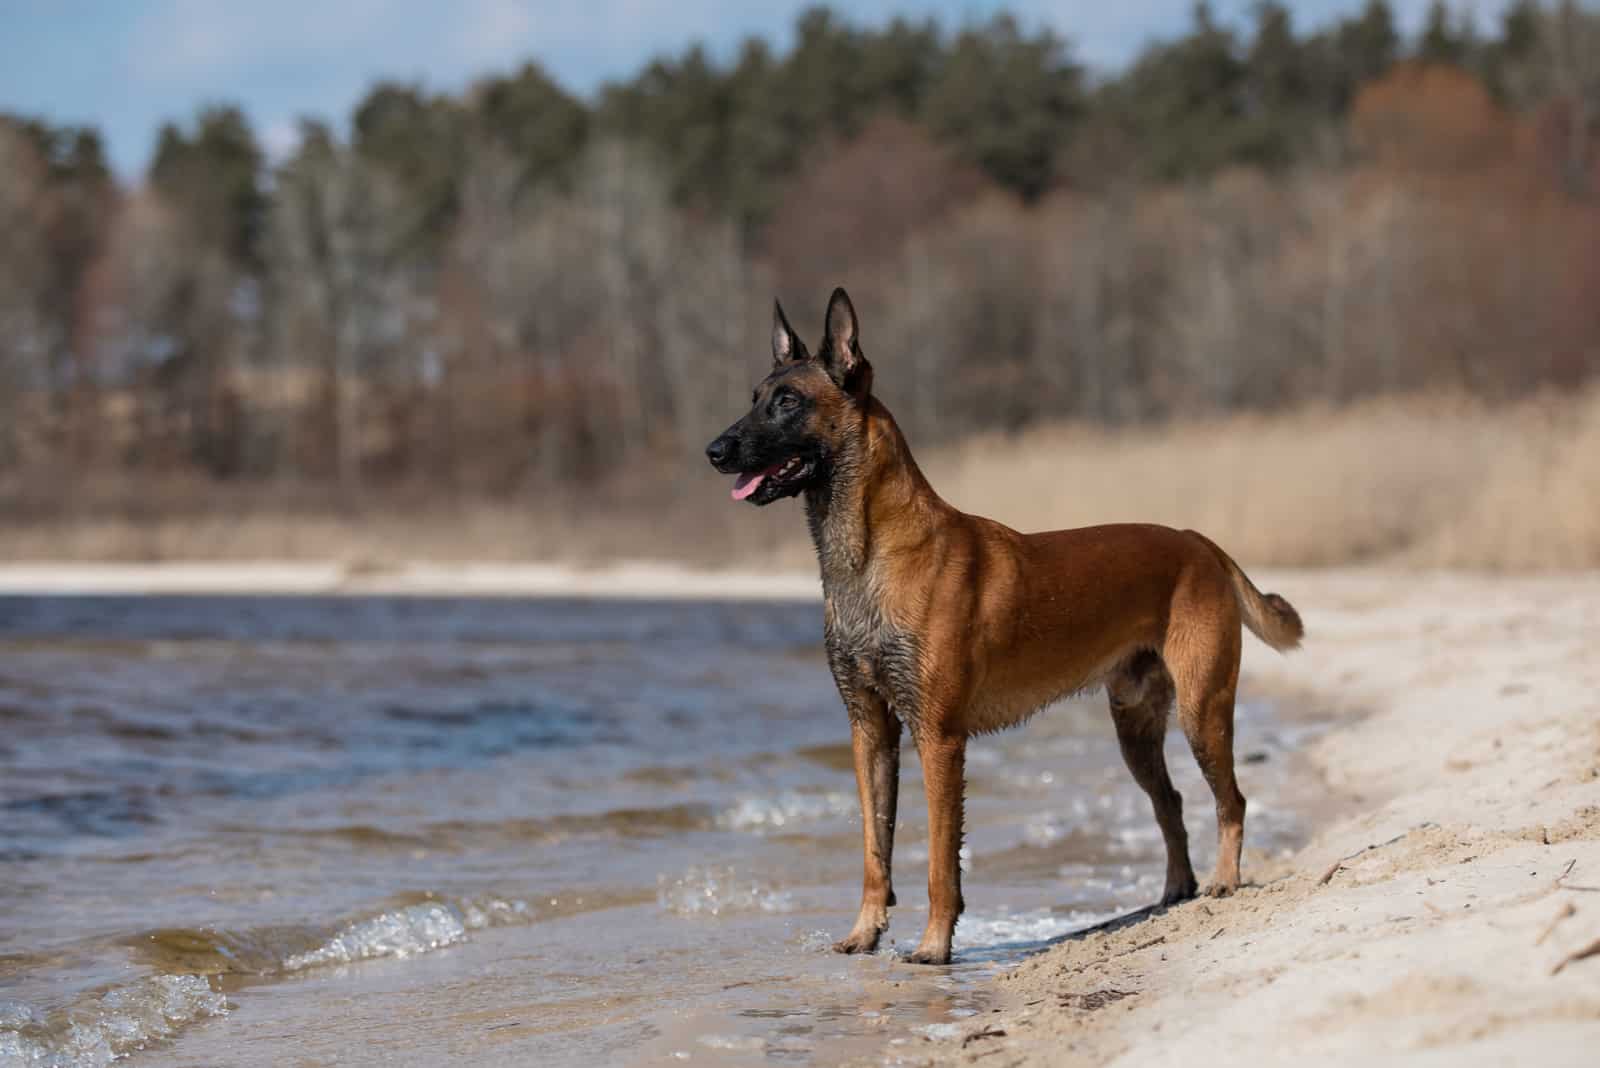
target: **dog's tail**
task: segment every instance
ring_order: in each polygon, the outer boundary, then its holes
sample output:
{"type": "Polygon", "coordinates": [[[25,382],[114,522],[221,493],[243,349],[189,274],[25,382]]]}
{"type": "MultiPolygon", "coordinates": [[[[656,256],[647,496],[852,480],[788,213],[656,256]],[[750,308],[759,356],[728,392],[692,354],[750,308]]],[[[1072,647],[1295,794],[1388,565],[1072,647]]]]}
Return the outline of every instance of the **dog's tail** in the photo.
{"type": "Polygon", "coordinates": [[[1283,597],[1275,593],[1262,593],[1229,555],[1207,537],[1194,531],[1189,531],[1214,553],[1228,573],[1245,625],[1260,639],[1275,650],[1288,651],[1299,646],[1304,636],[1304,626],[1296,609],[1283,597]]]}

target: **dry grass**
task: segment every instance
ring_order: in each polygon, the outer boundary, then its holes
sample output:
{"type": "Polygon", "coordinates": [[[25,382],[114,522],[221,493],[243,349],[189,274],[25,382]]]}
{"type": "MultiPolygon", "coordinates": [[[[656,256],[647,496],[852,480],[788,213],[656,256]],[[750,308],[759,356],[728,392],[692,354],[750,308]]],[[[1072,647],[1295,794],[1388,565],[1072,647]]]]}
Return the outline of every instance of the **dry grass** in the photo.
{"type": "Polygon", "coordinates": [[[1548,396],[1499,409],[1458,398],[1391,398],[1340,410],[1309,410],[1267,417],[1246,416],[1140,431],[1067,428],[1043,429],[1012,438],[984,438],[927,458],[928,475],[948,501],[1028,531],[1133,519],[1204,530],[1243,561],[1289,567],[1376,561],[1422,567],[1504,570],[1555,570],[1600,566],[1600,390],[1577,396],[1548,396]]]}
{"type": "MultiPolygon", "coordinates": [[[[1494,408],[1458,398],[1394,398],[1351,407],[1123,430],[1070,426],[981,438],[921,456],[935,487],[951,502],[1027,531],[1132,519],[1202,529],[1248,564],[1312,566],[1358,562],[1496,570],[1560,570],[1600,566],[1600,390],[1494,408]]],[[[76,485],[73,499],[48,510],[12,497],[0,522],[0,560],[334,560],[358,568],[410,560],[553,561],[594,564],[625,557],[802,569],[814,567],[797,508],[787,504],[760,512],[728,502],[726,481],[686,454],[672,476],[579,497],[531,497],[520,505],[442,501],[430,495],[380,495],[361,502],[265,495],[258,490],[174,485],[159,489],[76,485]]]]}

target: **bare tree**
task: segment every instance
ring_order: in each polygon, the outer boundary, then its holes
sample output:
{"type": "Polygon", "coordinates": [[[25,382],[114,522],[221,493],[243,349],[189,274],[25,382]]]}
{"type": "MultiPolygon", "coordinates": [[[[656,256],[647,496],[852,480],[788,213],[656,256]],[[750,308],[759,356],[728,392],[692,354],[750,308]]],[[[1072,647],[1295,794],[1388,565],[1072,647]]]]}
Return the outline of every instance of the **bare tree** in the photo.
{"type": "Polygon", "coordinates": [[[305,146],[299,157],[280,171],[269,231],[269,272],[277,310],[275,345],[279,367],[286,372],[309,364],[321,374],[322,433],[338,483],[347,489],[357,489],[362,477],[364,409],[373,382],[386,373],[413,371],[419,366],[418,342],[432,308],[421,296],[415,270],[401,255],[400,210],[396,188],[381,171],[342,146],[327,142],[305,146]]]}
{"type": "Polygon", "coordinates": [[[44,397],[54,354],[66,340],[47,302],[45,274],[41,267],[48,257],[47,231],[50,208],[44,163],[21,133],[6,123],[0,123],[0,234],[6,235],[0,243],[0,466],[18,463],[24,443],[23,418],[29,407],[28,396],[44,397]]]}

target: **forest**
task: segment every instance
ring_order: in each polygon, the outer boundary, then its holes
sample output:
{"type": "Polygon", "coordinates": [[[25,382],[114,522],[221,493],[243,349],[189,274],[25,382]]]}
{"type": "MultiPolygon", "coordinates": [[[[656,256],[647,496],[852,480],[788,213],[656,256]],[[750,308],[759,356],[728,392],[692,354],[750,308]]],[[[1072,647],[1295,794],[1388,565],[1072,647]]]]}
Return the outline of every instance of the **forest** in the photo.
{"type": "Polygon", "coordinates": [[[0,114],[0,503],[13,525],[71,514],[237,509],[246,501],[312,511],[416,500],[450,508],[495,501],[537,511],[619,499],[649,506],[704,478],[698,450],[738,412],[763,364],[773,295],[809,335],[832,285],[850,287],[884,400],[924,448],[1065,423],[1130,428],[1442,391],[1491,406],[1582,386],[1600,372],[1600,15],[1575,3],[1520,0],[1490,27],[1435,3],[1420,33],[1404,36],[1383,0],[1331,25],[1297,26],[1286,7],[1267,0],[1246,28],[1220,24],[1202,2],[1182,35],[1150,45],[1125,69],[1096,76],[1075,61],[1071,41],[1004,15],[953,31],[927,20],[864,26],[822,6],[802,14],[787,52],[751,38],[726,62],[690,47],[582,99],[530,64],[449,95],[411,84],[375,84],[344,123],[306,117],[291,155],[270,161],[243,111],[221,103],[162,127],[147,172],[134,184],[112,177],[95,130],[0,114]]]}

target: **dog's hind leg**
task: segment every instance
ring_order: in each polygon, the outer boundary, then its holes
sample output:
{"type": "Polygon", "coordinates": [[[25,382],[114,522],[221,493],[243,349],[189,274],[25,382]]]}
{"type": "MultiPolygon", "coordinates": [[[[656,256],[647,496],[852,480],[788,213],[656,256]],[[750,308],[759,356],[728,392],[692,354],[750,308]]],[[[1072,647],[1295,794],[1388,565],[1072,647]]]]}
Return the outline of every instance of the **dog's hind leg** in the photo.
{"type": "Polygon", "coordinates": [[[1195,896],[1196,880],[1191,863],[1182,812],[1182,800],[1171,780],[1163,752],[1164,740],[1174,695],[1173,681],[1157,655],[1146,650],[1129,659],[1106,683],[1109,701],[1123,756],[1134,778],[1150,798],[1167,852],[1165,884],[1160,904],[1167,906],[1195,896]]]}
{"type": "Polygon", "coordinates": [[[1246,802],[1236,782],[1233,750],[1235,697],[1242,642],[1236,621],[1230,626],[1200,628],[1169,637],[1166,659],[1175,683],[1180,723],[1214,798],[1218,825],[1218,851],[1213,877],[1205,891],[1212,896],[1226,896],[1238,888],[1246,802]]]}
{"type": "Polygon", "coordinates": [[[852,725],[852,748],[862,816],[864,866],[862,899],[859,915],[850,933],[832,947],[840,953],[873,952],[888,923],[888,908],[895,904],[891,871],[892,852],[897,805],[901,724],[879,697],[869,691],[853,691],[846,698],[852,725]]]}

